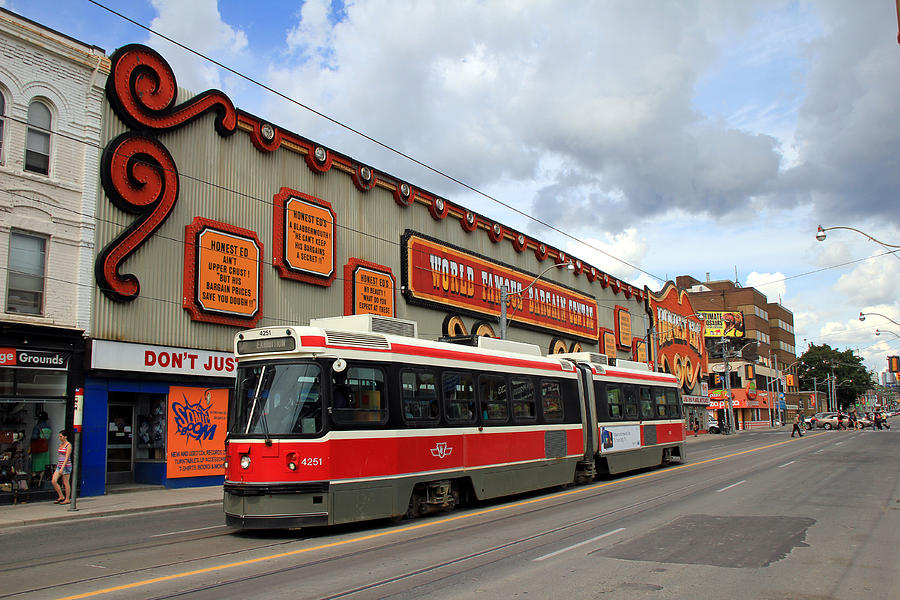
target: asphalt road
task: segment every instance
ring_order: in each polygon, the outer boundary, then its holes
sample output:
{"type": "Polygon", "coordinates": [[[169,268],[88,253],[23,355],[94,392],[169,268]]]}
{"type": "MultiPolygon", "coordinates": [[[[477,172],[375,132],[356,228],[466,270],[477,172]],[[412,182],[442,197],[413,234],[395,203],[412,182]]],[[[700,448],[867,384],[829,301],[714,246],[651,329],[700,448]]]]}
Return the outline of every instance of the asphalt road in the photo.
{"type": "Polygon", "coordinates": [[[715,437],[690,445],[686,464],[462,509],[445,515],[397,523],[376,522],[326,530],[275,532],[238,532],[224,527],[220,507],[208,506],[12,529],[0,532],[6,555],[0,570],[0,598],[404,598],[565,598],[815,599],[900,598],[900,564],[897,547],[900,530],[900,432],[811,432],[797,440],[784,430],[715,437]]]}

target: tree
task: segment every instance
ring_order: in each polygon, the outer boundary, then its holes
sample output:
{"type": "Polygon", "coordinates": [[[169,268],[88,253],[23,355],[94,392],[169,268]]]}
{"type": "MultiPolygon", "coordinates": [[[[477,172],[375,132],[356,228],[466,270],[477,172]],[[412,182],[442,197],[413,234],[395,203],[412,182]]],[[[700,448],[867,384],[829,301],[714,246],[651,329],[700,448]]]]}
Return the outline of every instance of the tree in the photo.
{"type": "Polygon", "coordinates": [[[872,377],[870,373],[862,363],[862,358],[853,354],[852,350],[840,351],[826,344],[820,345],[812,344],[800,358],[798,366],[798,373],[801,389],[806,390],[814,390],[814,377],[818,388],[823,391],[827,390],[826,377],[834,376],[836,382],[837,402],[839,408],[843,409],[853,405],[859,397],[872,387],[872,377]]]}

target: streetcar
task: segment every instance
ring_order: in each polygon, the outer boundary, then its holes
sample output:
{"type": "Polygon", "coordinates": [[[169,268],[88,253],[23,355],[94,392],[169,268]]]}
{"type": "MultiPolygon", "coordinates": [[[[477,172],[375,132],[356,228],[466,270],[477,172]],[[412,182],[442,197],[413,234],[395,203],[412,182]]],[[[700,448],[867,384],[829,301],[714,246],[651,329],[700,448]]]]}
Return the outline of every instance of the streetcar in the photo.
{"type": "Polygon", "coordinates": [[[611,366],[604,356],[588,353],[543,356],[536,345],[483,337],[466,338],[469,344],[418,339],[415,322],[369,315],[313,319],[308,326],[266,327],[239,332],[234,339],[238,371],[229,413],[224,489],[224,509],[227,525],[242,528],[316,527],[371,519],[413,517],[451,509],[462,503],[594,480],[599,475],[659,465],[684,459],[684,434],[677,380],[669,374],[651,372],[645,364],[621,361],[611,366]]]}

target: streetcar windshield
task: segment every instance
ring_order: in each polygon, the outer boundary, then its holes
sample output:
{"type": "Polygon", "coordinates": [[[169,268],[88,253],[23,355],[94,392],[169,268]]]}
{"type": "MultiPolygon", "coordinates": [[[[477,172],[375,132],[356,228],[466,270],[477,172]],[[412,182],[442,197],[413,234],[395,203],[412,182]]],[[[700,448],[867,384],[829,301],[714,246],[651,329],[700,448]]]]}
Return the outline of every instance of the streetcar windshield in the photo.
{"type": "Polygon", "coordinates": [[[315,434],[322,431],[321,369],[318,364],[309,362],[240,366],[237,373],[236,391],[234,395],[229,432],[233,434],[273,436],[295,434],[315,434]]]}

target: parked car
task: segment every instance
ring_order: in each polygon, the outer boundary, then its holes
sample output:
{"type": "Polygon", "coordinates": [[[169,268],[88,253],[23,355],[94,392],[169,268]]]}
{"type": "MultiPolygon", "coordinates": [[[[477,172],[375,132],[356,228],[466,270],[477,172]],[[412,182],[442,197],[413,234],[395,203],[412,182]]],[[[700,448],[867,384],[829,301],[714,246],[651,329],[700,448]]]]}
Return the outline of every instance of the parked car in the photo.
{"type": "Polygon", "coordinates": [[[803,425],[805,429],[810,430],[817,426],[818,420],[826,415],[833,415],[837,413],[820,412],[813,415],[809,417],[804,418],[803,425]]]}
{"type": "Polygon", "coordinates": [[[713,419],[708,419],[707,425],[707,429],[708,433],[712,434],[716,434],[721,433],[721,429],[717,420],[713,419]]]}

